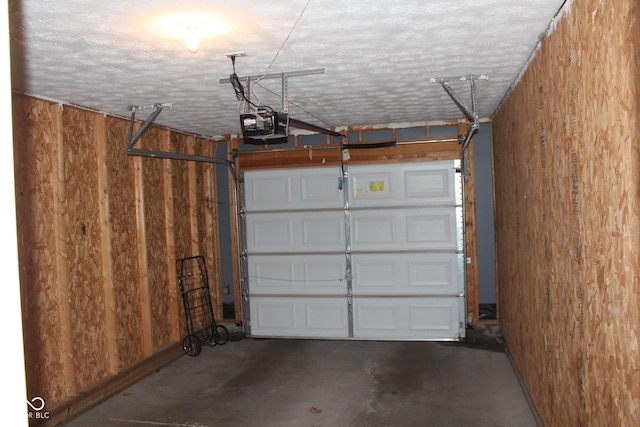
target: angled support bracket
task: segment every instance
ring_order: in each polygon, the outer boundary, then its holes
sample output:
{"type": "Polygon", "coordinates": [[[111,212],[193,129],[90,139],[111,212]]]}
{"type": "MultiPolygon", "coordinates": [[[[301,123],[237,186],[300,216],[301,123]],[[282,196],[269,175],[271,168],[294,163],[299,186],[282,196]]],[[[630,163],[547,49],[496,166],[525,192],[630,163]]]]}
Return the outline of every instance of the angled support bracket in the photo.
{"type": "Polygon", "coordinates": [[[477,131],[479,127],[479,118],[476,109],[476,87],[475,82],[478,80],[488,80],[488,76],[484,75],[469,75],[465,76],[452,78],[433,78],[429,81],[433,83],[439,83],[451,98],[465,116],[470,123],[466,136],[462,139],[460,141],[465,149],[471,138],[477,131]],[[461,99],[453,88],[448,84],[455,81],[469,81],[471,89],[471,107],[469,108],[461,99]]]}
{"type": "Polygon", "coordinates": [[[152,105],[130,106],[128,110],[132,111],[127,144],[126,151],[128,155],[156,158],[191,161],[224,165],[230,170],[235,181],[237,177],[233,161],[219,158],[163,151],[134,148],[135,143],[139,140],[146,130],[152,125],[164,108],[172,108],[172,103],[157,103],[152,105]],[[135,122],[135,114],[137,110],[147,110],[153,108],[152,112],[134,135],[133,130],[135,122]]]}
{"type": "Polygon", "coordinates": [[[134,106],[129,106],[129,111],[131,111],[131,117],[127,143],[127,149],[132,148],[145,132],[154,122],[160,114],[163,108],[172,108],[172,103],[155,103],[157,104],[134,106]],[[147,109],[153,109],[153,111],[134,135],[133,131],[135,120],[135,114],[137,110],[144,110],[147,109]]]}
{"type": "Polygon", "coordinates": [[[451,78],[431,78],[430,82],[435,83],[439,83],[465,116],[470,123],[464,137],[459,136],[458,141],[462,146],[463,170],[466,178],[466,169],[464,160],[466,149],[472,138],[479,130],[479,118],[476,109],[476,89],[475,82],[478,80],[488,80],[488,76],[484,75],[468,75],[466,76],[451,78]],[[467,106],[461,99],[449,83],[456,81],[469,81],[471,90],[471,107],[467,106]]]}

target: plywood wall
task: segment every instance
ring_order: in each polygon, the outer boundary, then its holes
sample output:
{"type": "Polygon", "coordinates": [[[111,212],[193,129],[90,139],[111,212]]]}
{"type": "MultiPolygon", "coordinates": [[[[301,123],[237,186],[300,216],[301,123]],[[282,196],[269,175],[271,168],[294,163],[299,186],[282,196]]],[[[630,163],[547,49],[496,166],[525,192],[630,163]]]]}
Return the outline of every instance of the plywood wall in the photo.
{"type": "MultiPolygon", "coordinates": [[[[138,157],[125,154],[129,120],[53,103],[14,93],[14,141],[19,253],[28,395],[43,397],[51,414],[84,391],[113,378],[172,346],[176,348],[176,358],[183,354],[179,344],[185,329],[177,283],[175,260],[181,257],[206,253],[209,262],[216,262],[215,205],[202,202],[213,199],[213,167],[195,167],[191,162],[138,157]]],[[[195,153],[195,137],[153,125],[138,143],[141,148],[195,153]]],[[[201,154],[213,153],[213,141],[199,140],[201,154]]]]}
{"type": "Polygon", "coordinates": [[[540,47],[522,77],[494,117],[493,129],[496,207],[496,222],[500,318],[507,344],[545,426],[640,425],[640,224],[640,68],[640,5],[634,0],[610,2],[575,0],[566,4],[566,9],[540,47]]]}
{"type": "Polygon", "coordinates": [[[57,285],[67,281],[57,266],[57,259],[63,247],[59,239],[65,230],[57,230],[53,225],[58,221],[54,215],[60,203],[56,198],[58,164],[57,159],[60,118],[59,107],[46,102],[17,97],[13,101],[15,115],[14,126],[14,139],[21,142],[22,148],[15,151],[16,191],[16,210],[25,214],[17,214],[17,228],[24,231],[19,234],[20,271],[25,353],[25,363],[27,367],[29,380],[29,394],[48,396],[54,401],[59,401],[75,389],[71,351],[71,343],[67,335],[62,334],[62,330],[70,327],[69,312],[67,308],[66,287],[57,285]]]}

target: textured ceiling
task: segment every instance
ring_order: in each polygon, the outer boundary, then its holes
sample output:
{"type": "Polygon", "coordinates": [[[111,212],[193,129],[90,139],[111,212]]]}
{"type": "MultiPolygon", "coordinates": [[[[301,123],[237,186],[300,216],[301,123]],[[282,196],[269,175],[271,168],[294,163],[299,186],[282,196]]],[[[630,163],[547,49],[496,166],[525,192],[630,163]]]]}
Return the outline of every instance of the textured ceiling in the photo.
{"type": "MultiPolygon", "coordinates": [[[[232,62],[225,54],[243,52],[247,55],[236,59],[236,71],[239,76],[324,69],[323,73],[288,78],[288,104],[290,117],[326,128],[375,124],[381,126],[461,119],[465,117],[439,84],[431,83],[430,78],[487,75],[490,79],[476,82],[477,111],[480,118],[491,118],[565,0],[403,0],[367,0],[207,1],[197,2],[160,0],[114,1],[92,0],[9,0],[10,14],[13,89],[39,97],[129,118],[128,106],[170,102],[173,108],[163,110],[155,123],[204,136],[240,134],[238,102],[231,84],[219,84],[232,73],[232,62]],[[197,15],[210,34],[201,36],[201,48],[195,55],[186,51],[184,36],[163,28],[167,21],[182,22],[187,15],[197,15]]],[[[282,110],[281,79],[266,79],[252,86],[252,101],[282,110]]],[[[470,102],[469,82],[451,83],[464,102],[470,102]]],[[[146,118],[140,111],[136,117],[146,118]]]]}

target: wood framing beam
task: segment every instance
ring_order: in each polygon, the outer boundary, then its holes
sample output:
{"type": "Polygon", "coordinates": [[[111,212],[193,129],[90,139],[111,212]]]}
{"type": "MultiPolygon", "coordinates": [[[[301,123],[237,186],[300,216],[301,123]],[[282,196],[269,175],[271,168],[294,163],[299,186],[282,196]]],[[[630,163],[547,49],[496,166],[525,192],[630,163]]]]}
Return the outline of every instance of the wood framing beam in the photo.
{"type": "Polygon", "coordinates": [[[98,188],[100,208],[100,234],[103,275],[103,280],[105,312],[105,320],[104,318],[107,345],[109,349],[108,360],[108,372],[113,375],[119,370],[119,363],[116,320],[116,303],[114,291],[114,281],[112,259],[111,228],[109,219],[110,211],[108,192],[107,151],[107,144],[106,117],[102,115],[96,115],[96,144],[98,171],[98,188]]]}

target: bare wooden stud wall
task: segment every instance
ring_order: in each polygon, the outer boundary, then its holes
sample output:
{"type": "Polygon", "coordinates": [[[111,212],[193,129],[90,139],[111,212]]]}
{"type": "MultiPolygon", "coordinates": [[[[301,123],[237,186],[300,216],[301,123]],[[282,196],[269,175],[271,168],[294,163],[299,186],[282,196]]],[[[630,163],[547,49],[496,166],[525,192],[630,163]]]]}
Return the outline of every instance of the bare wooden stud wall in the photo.
{"type": "MultiPolygon", "coordinates": [[[[221,316],[220,280],[216,268],[218,261],[216,219],[215,166],[179,160],[153,159],[127,155],[125,150],[129,121],[70,106],[62,106],[15,93],[14,98],[14,124],[19,246],[28,392],[45,398],[53,425],[79,413],[125,387],[128,381],[141,378],[162,363],[183,355],[179,344],[186,329],[176,277],[176,259],[204,254],[210,271],[210,284],[217,313],[221,316]]],[[[404,145],[392,149],[354,150],[350,163],[401,162],[460,158],[460,148],[457,142],[436,142],[428,144],[404,145]]],[[[137,143],[142,148],[211,156],[214,152],[214,142],[153,125],[137,143]]],[[[338,150],[328,150],[317,156],[297,152],[286,155],[267,153],[242,156],[241,168],[307,166],[311,164],[339,164],[338,150]]],[[[236,237],[235,208],[231,207],[234,245],[236,237]]],[[[233,289],[236,303],[242,299],[238,285],[233,289]]],[[[232,146],[238,142],[230,137],[226,144],[232,146]]],[[[241,320],[241,312],[236,310],[236,320],[241,320]]],[[[239,276],[235,257],[234,273],[239,276]]]]}
{"type": "Polygon", "coordinates": [[[107,126],[106,149],[107,157],[105,166],[108,172],[107,197],[109,201],[109,224],[112,238],[110,255],[114,273],[112,286],[115,297],[116,329],[116,338],[118,345],[118,367],[126,366],[143,357],[146,352],[144,343],[143,318],[140,293],[145,285],[141,285],[140,280],[141,262],[139,249],[142,236],[138,233],[139,213],[139,185],[136,181],[136,159],[128,156],[122,148],[122,135],[126,135],[128,123],[124,120],[110,119],[107,126]]]}
{"type": "MultiPolygon", "coordinates": [[[[464,163],[466,170],[466,178],[463,176],[464,198],[464,218],[465,248],[467,261],[465,259],[467,318],[471,326],[477,324],[479,318],[478,261],[476,238],[475,181],[473,150],[474,146],[473,141],[468,146],[465,153],[460,154],[465,156],[464,163]]],[[[464,124],[459,124],[459,135],[465,135],[466,127],[464,124]]]]}
{"type": "MultiPolygon", "coordinates": [[[[96,130],[94,116],[76,108],[65,107],[62,112],[62,165],[64,177],[62,194],[64,210],[63,217],[67,231],[64,241],[66,248],[67,283],[69,296],[69,307],[71,315],[71,333],[73,338],[74,366],[77,387],[82,390],[94,383],[98,378],[102,378],[110,374],[109,365],[110,344],[104,321],[107,317],[104,303],[103,268],[101,249],[102,245],[101,239],[98,185],[96,172],[98,168],[96,147],[94,138],[96,130]]],[[[125,341],[129,326],[118,323],[118,332],[125,336],[119,344],[121,359],[127,356],[132,341],[125,341]]]]}
{"type": "MultiPolygon", "coordinates": [[[[213,168],[193,167],[188,162],[137,157],[126,155],[126,139],[129,121],[78,108],[60,105],[14,93],[14,148],[16,168],[16,197],[27,386],[29,395],[44,398],[51,416],[47,423],[54,425],[102,400],[165,363],[184,354],[179,344],[185,329],[177,283],[175,260],[206,248],[209,261],[213,262],[218,252],[214,213],[199,216],[197,202],[216,197],[212,192],[213,168]]],[[[142,148],[194,152],[195,137],[152,125],[139,142],[142,148]]],[[[202,147],[213,145],[213,141],[201,140],[202,147]]]]}
{"type": "Polygon", "coordinates": [[[101,241],[102,245],[101,250],[104,280],[103,282],[105,311],[106,316],[104,320],[109,351],[108,369],[111,374],[117,373],[119,366],[119,352],[116,338],[117,334],[115,297],[113,285],[115,281],[113,276],[111,228],[109,224],[110,212],[108,192],[107,151],[106,134],[106,116],[96,115],[96,138],[98,186],[100,206],[101,241]]]}
{"type": "MultiPolygon", "coordinates": [[[[220,282],[219,255],[216,249],[219,244],[216,229],[218,224],[216,198],[215,167],[212,163],[196,163],[196,175],[203,178],[197,182],[199,199],[197,200],[198,232],[200,247],[199,253],[204,256],[208,270],[210,293],[216,318],[222,318],[222,303],[220,282]]],[[[215,153],[215,143],[206,140],[198,139],[195,146],[195,154],[206,157],[213,157],[215,153]]]]}
{"type": "MultiPolygon", "coordinates": [[[[145,189],[144,196],[144,213],[143,218],[145,222],[146,246],[147,278],[149,299],[151,348],[156,349],[160,348],[177,339],[179,334],[173,329],[180,324],[177,307],[177,286],[172,286],[175,280],[175,257],[172,246],[173,238],[173,217],[167,219],[168,206],[172,206],[171,200],[166,193],[173,194],[170,185],[170,171],[166,170],[168,161],[151,158],[141,158],[143,175],[141,188],[145,189]],[[167,268],[158,268],[162,266],[167,266],[167,268]]],[[[143,136],[139,143],[147,149],[168,151],[168,145],[169,131],[158,127],[152,127],[143,136]]]]}
{"type": "Polygon", "coordinates": [[[640,243],[640,80],[640,9],[637,0],[609,2],[583,0],[566,3],[568,9],[559,18],[493,120],[497,244],[500,320],[507,344],[545,426],[624,426],[640,425],[640,243]]]}

